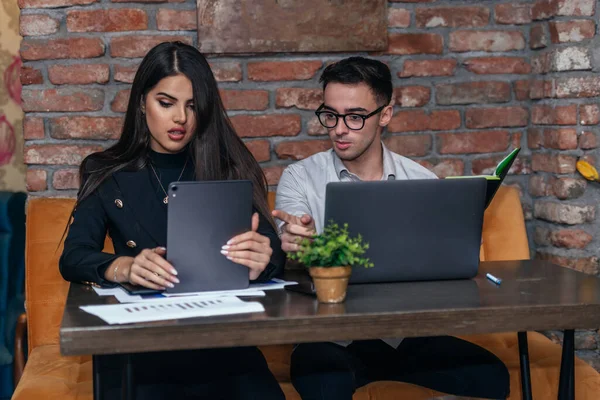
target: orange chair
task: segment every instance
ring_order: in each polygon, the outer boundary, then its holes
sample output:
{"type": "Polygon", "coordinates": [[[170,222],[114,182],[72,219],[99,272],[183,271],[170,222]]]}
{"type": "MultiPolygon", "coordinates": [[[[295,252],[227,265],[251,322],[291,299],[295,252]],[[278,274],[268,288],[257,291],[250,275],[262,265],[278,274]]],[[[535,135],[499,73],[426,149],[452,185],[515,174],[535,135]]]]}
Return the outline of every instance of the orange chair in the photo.
{"type": "MultiPolygon", "coordinates": [[[[26,250],[26,319],[23,315],[19,329],[23,332],[27,322],[29,356],[23,372],[20,368],[16,374],[20,379],[12,400],[82,400],[92,399],[92,368],[90,356],[65,357],[59,353],[59,328],[69,283],[64,281],[59,273],[57,263],[62,250],[58,243],[73,205],[73,199],[30,199],[28,206],[26,250]]],[[[485,214],[483,234],[484,241],[481,253],[482,260],[497,260],[526,259],[530,257],[524,221],[518,193],[514,188],[501,187],[485,214]]],[[[561,348],[539,333],[528,333],[533,395],[535,399],[556,398],[561,354],[561,348]]],[[[482,346],[497,355],[508,367],[511,377],[511,399],[521,399],[518,346],[516,333],[463,336],[463,338],[482,346]]],[[[354,400],[379,400],[405,398],[419,400],[443,395],[431,390],[408,384],[396,382],[376,382],[359,389],[354,396],[354,400]]],[[[288,399],[300,399],[290,382],[289,369],[291,345],[261,347],[274,374],[279,381],[288,399]]],[[[600,374],[580,359],[576,359],[576,395],[579,400],[597,399],[600,392],[600,374]]],[[[24,362],[22,344],[18,361],[21,366],[24,362]]],[[[274,203],[274,194],[270,194],[269,201],[272,208],[274,203]]],[[[107,249],[113,248],[107,241],[107,249]]]]}

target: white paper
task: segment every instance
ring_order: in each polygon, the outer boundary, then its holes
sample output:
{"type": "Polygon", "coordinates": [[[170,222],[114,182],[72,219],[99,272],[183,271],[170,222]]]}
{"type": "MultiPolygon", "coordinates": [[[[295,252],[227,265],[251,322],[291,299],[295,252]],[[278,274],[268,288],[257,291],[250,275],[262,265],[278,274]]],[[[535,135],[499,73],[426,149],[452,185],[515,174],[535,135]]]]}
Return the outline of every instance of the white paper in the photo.
{"type": "Polygon", "coordinates": [[[79,306],[82,310],[100,318],[109,324],[122,324],[197,317],[258,312],[264,311],[264,307],[259,302],[245,302],[233,296],[213,298],[198,298],[194,297],[180,298],[166,298],[147,301],[142,304],[124,304],[79,306]]]}
{"type": "Polygon", "coordinates": [[[270,290],[283,289],[286,285],[297,284],[293,281],[286,281],[275,278],[270,281],[265,283],[251,283],[247,289],[231,290],[194,292],[180,293],[160,293],[149,295],[131,295],[121,287],[109,288],[103,288],[93,287],[94,291],[100,296],[113,296],[121,303],[134,303],[145,302],[158,299],[165,298],[200,297],[222,297],[231,296],[254,297],[261,297],[265,296],[265,290],[270,290]]]}

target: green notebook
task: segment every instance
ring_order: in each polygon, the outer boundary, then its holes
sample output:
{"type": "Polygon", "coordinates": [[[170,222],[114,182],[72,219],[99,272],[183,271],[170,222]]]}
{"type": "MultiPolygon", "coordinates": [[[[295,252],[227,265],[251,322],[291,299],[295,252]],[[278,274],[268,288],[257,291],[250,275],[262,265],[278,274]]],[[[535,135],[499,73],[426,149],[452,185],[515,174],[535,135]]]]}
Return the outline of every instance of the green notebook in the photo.
{"type": "Polygon", "coordinates": [[[491,175],[458,176],[450,176],[445,179],[460,179],[479,178],[483,178],[487,180],[486,204],[485,205],[486,209],[491,202],[494,196],[511,167],[521,148],[516,148],[503,159],[498,164],[493,174],[491,175]]]}

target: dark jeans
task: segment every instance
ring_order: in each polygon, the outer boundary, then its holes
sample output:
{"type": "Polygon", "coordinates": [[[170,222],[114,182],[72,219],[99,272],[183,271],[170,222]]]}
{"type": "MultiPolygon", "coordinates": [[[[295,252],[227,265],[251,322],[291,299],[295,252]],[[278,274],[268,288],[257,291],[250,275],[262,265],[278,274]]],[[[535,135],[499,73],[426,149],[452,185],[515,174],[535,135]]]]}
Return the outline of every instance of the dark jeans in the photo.
{"type": "MultiPolygon", "coordinates": [[[[136,399],[145,400],[174,399],[226,399],[255,400],[269,399],[286,400],[278,383],[268,368],[265,358],[257,347],[242,347],[240,348],[210,349],[134,354],[133,359],[133,366],[136,389],[136,399]]],[[[109,388],[106,399],[118,399],[120,394],[121,371],[120,356],[112,355],[104,359],[101,366],[103,383],[109,388]]]]}
{"type": "Polygon", "coordinates": [[[509,373],[505,365],[492,353],[472,343],[450,336],[437,337],[405,338],[396,349],[379,340],[354,341],[346,348],[333,343],[315,343],[301,344],[294,350],[291,360],[291,378],[294,386],[304,400],[326,399],[331,400],[350,400],[355,390],[371,382],[386,380],[406,382],[425,387],[452,395],[496,399],[505,399],[509,394],[509,373]]]}

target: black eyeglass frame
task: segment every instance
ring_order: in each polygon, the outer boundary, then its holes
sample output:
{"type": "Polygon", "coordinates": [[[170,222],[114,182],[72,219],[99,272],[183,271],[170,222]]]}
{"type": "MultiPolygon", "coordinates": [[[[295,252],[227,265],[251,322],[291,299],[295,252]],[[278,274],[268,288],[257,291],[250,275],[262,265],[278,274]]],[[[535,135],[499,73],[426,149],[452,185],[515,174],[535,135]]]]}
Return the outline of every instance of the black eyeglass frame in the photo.
{"type": "Polygon", "coordinates": [[[338,114],[329,110],[323,110],[324,106],[324,103],[319,106],[315,113],[321,125],[326,128],[331,129],[335,128],[338,123],[340,118],[342,118],[347,128],[351,130],[360,130],[364,128],[365,120],[375,115],[383,110],[387,105],[383,105],[367,115],[357,114],[358,113],[338,114]],[[320,120],[320,115],[324,113],[328,113],[336,116],[336,121],[334,125],[330,127],[326,125],[320,120]],[[362,124],[360,128],[351,128],[348,124],[346,120],[346,116],[356,116],[362,118],[362,124]]]}

